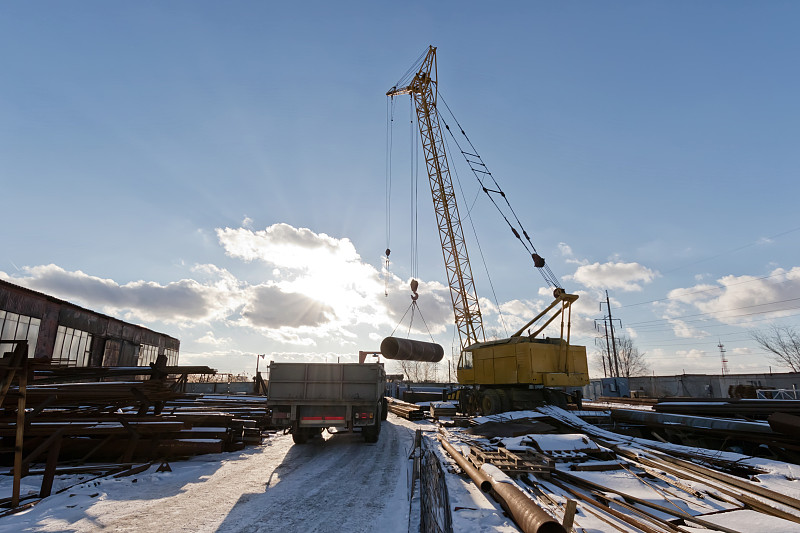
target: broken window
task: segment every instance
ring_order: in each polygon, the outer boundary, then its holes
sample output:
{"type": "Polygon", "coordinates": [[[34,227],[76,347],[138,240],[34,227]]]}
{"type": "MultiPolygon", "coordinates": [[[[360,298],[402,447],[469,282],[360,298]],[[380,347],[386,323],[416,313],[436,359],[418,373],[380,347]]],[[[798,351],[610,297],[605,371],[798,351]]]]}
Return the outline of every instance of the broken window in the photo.
{"type": "MultiPolygon", "coordinates": [[[[14,313],[4,311],[0,311],[0,340],[28,340],[28,356],[33,358],[38,337],[40,323],[40,319],[14,313]]],[[[9,343],[0,343],[0,356],[9,351],[13,350],[15,344],[9,343]]]]}
{"type": "Polygon", "coordinates": [[[158,347],[156,346],[145,344],[141,344],[139,348],[138,361],[138,366],[146,366],[150,363],[154,363],[156,361],[158,353],[158,347]]]}
{"type": "Polygon", "coordinates": [[[87,332],[63,326],[58,326],[55,344],[52,357],[52,363],[75,367],[84,367],[88,366],[92,342],[92,335],[87,332]]]}

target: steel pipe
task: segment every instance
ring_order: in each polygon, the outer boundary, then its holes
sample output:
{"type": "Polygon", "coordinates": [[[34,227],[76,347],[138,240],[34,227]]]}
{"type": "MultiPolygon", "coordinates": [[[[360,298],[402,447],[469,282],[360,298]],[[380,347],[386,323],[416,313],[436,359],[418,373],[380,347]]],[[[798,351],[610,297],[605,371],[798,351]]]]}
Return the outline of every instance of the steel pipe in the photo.
{"type": "Polygon", "coordinates": [[[451,455],[456,462],[484,492],[492,492],[494,498],[508,511],[519,528],[525,533],[566,533],[565,528],[536,504],[533,500],[520,490],[514,481],[504,474],[493,476],[489,472],[495,473],[496,467],[478,470],[459,452],[449,443],[445,439],[440,437],[443,448],[451,455]]]}
{"type": "Polygon", "coordinates": [[[444,353],[443,347],[439,344],[400,338],[394,337],[387,337],[381,342],[380,349],[381,354],[388,359],[430,362],[438,362],[442,360],[444,353]]]}

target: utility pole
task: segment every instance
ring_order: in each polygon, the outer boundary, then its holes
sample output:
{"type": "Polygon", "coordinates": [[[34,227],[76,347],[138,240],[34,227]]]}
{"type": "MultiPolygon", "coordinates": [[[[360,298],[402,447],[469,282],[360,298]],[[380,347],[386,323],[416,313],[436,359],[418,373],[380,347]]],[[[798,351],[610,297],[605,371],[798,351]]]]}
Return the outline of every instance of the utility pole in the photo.
{"type": "Polygon", "coordinates": [[[614,366],[616,374],[616,378],[620,376],[618,357],[616,343],[614,335],[613,319],[611,314],[610,301],[607,289],[606,292],[606,300],[608,312],[608,319],[610,323],[611,327],[611,338],[614,357],[614,366]]]}
{"type": "MultiPolygon", "coordinates": [[[[608,372],[611,376],[606,375],[606,377],[620,377],[620,371],[619,360],[614,330],[613,318],[611,314],[610,301],[607,290],[606,292],[606,303],[608,310],[608,314],[601,319],[595,319],[595,330],[600,331],[598,322],[603,321],[604,335],[606,339],[606,352],[608,359],[608,372]],[[610,327],[610,336],[611,340],[609,342],[609,325],[610,327]]],[[[605,374],[605,359],[603,359],[604,371],[605,374]]],[[[601,300],[600,305],[601,312],[603,303],[601,300]]]]}
{"type": "MultiPolygon", "coordinates": [[[[604,377],[609,378],[609,374],[613,374],[613,369],[611,352],[608,331],[608,327],[605,316],[603,319],[595,319],[595,330],[602,333],[598,324],[602,321],[604,329],[603,337],[605,340],[605,352],[602,352],[602,346],[601,349],[601,354],[600,358],[603,366],[604,377]]],[[[600,339],[596,337],[595,342],[596,347],[599,343],[600,339]]]]}
{"type": "MultiPolygon", "coordinates": [[[[612,351],[609,342],[608,327],[608,323],[604,319],[605,336],[607,348],[607,354],[609,365],[609,373],[613,373],[614,364],[613,366],[614,359],[612,357],[612,351]]],[[[616,375],[618,376],[619,373],[617,369],[616,375]]],[[[613,326],[612,329],[613,332],[613,326]]]]}

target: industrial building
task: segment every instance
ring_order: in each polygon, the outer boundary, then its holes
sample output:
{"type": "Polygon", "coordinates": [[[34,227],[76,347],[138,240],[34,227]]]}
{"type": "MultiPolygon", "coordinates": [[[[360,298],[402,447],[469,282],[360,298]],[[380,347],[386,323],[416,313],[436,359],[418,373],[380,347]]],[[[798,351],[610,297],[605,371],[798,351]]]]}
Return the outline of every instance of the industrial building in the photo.
{"type": "Polygon", "coordinates": [[[764,391],[766,398],[771,398],[779,391],[793,399],[800,399],[800,373],[784,372],[785,373],[713,374],[683,374],[663,376],[638,376],[627,378],[616,377],[593,379],[583,389],[584,398],[596,399],[602,397],[629,397],[633,396],[657,398],[678,397],[713,398],[729,398],[733,390],[742,386],[752,388],[754,393],[759,390],[764,391]]]}
{"type": "MultiPolygon", "coordinates": [[[[176,338],[93,311],[54,297],[0,280],[0,341],[28,340],[29,357],[52,359],[52,363],[72,367],[125,366],[145,366],[152,362],[160,355],[166,356],[167,365],[178,365],[180,341],[176,338]]],[[[12,344],[0,342],[0,354],[12,350],[12,344]]]]}

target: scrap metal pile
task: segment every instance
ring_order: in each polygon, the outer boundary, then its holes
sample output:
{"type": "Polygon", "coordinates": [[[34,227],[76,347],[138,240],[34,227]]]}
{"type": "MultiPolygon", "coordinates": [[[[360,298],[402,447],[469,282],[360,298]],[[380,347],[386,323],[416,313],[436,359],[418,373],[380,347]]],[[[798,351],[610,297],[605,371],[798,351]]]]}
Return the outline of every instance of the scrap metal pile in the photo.
{"type": "Polygon", "coordinates": [[[169,366],[154,364],[144,367],[65,368],[50,365],[49,361],[28,359],[26,347],[21,343],[0,360],[0,437],[0,465],[12,468],[8,472],[14,476],[13,495],[1,501],[5,506],[17,507],[20,502],[20,480],[27,475],[43,475],[41,489],[35,496],[42,499],[51,493],[54,475],[75,473],[118,474],[137,467],[194,455],[230,451],[261,442],[261,432],[269,421],[264,397],[204,397],[184,392],[184,385],[191,374],[215,374],[216,370],[202,366],[169,366]]]}
{"type": "Polygon", "coordinates": [[[594,420],[619,432],[651,439],[706,448],[737,452],[755,456],[800,463],[800,404],[799,400],[678,398],[649,399],[650,409],[639,409],[630,398],[601,398],[601,404],[584,405],[585,409],[596,409],[594,420]]]}
{"type": "MultiPolygon", "coordinates": [[[[456,471],[466,473],[484,491],[490,493],[524,531],[618,531],[668,532],[687,531],[800,531],[800,491],[796,465],[738,454],[701,449],[625,436],[596,427],[570,412],[554,407],[543,407],[533,411],[501,414],[477,420],[485,423],[469,429],[441,428],[439,437],[447,454],[442,460],[456,471]]],[[[453,514],[468,512],[458,509],[453,514]]]]}

